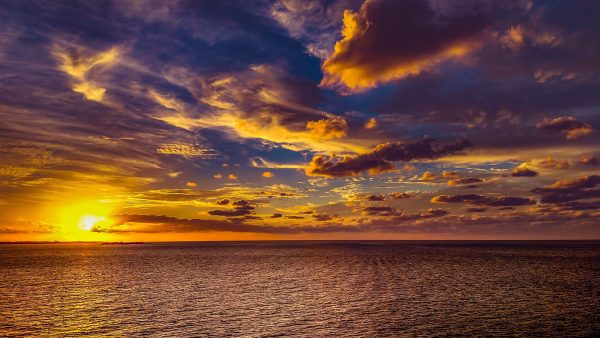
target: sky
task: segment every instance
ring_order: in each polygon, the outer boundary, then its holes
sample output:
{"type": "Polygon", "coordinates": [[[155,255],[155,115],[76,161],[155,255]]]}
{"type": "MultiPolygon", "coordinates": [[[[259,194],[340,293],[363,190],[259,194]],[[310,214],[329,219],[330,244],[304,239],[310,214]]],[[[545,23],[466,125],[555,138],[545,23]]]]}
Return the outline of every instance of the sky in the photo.
{"type": "Polygon", "coordinates": [[[215,240],[326,239],[600,239],[600,1],[549,1],[396,0],[336,1],[317,0],[195,1],[8,1],[0,4],[0,240],[169,241],[215,240]]]}

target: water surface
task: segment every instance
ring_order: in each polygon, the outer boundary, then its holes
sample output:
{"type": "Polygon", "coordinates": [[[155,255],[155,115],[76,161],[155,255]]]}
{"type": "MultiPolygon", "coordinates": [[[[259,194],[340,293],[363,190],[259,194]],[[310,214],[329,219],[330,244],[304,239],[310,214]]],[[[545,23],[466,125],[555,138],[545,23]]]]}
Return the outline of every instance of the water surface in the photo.
{"type": "Polygon", "coordinates": [[[243,243],[163,243],[139,245],[0,245],[0,335],[17,336],[78,336],[84,333],[99,336],[306,336],[412,336],[453,335],[600,336],[600,242],[247,242],[243,243]]]}

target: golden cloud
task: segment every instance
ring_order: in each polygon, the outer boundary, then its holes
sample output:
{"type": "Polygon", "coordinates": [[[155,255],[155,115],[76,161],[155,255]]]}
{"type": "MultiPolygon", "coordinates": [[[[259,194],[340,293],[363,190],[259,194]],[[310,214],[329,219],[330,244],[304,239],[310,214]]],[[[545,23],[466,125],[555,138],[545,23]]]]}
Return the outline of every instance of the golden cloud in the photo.
{"type": "Polygon", "coordinates": [[[101,102],[107,89],[101,87],[94,82],[96,82],[94,78],[102,68],[110,67],[119,62],[120,50],[116,46],[110,49],[93,55],[84,56],[85,53],[80,47],[73,51],[69,51],[59,46],[55,46],[53,53],[56,58],[60,61],[59,69],[72,77],[75,81],[72,87],[73,91],[83,94],[86,99],[101,102]]]}
{"type": "Polygon", "coordinates": [[[345,119],[341,117],[336,116],[331,118],[318,120],[319,121],[309,121],[306,126],[307,129],[310,130],[311,134],[318,138],[325,139],[334,139],[346,137],[348,129],[348,125],[345,119]]]}
{"type": "Polygon", "coordinates": [[[374,0],[365,1],[358,12],[345,10],[343,20],[342,39],[335,44],[333,53],[324,61],[322,68],[324,75],[321,85],[355,92],[374,87],[379,84],[416,75],[448,60],[458,59],[471,52],[478,44],[477,34],[482,31],[486,24],[484,17],[475,11],[471,14],[465,14],[459,17],[445,17],[440,21],[440,14],[435,12],[425,1],[392,1],[374,0]]]}

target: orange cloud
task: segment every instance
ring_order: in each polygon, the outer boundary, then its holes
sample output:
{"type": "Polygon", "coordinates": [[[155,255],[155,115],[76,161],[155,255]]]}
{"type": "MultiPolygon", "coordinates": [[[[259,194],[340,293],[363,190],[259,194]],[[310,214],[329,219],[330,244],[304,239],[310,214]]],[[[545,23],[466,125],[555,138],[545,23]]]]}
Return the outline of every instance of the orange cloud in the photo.
{"type": "Polygon", "coordinates": [[[379,84],[416,75],[445,61],[459,58],[471,52],[478,44],[477,34],[482,32],[486,24],[485,17],[476,10],[457,16],[448,16],[434,11],[426,1],[391,1],[375,0],[365,1],[358,12],[345,10],[343,20],[342,39],[335,44],[333,53],[323,62],[322,69],[325,75],[320,85],[339,88],[346,91],[355,92],[374,87],[379,84]]]}
{"type": "MultiPolygon", "coordinates": [[[[84,56],[82,50],[72,51],[68,51],[60,47],[55,47],[53,55],[61,62],[59,68],[76,80],[72,87],[73,91],[83,94],[86,99],[99,102],[103,99],[106,89],[99,86],[96,82],[93,75],[90,75],[90,71],[102,67],[109,67],[115,64],[119,61],[120,51],[118,48],[114,47],[106,51],[89,56],[84,56]]],[[[94,74],[99,74],[95,70],[94,74]]]]}
{"type": "Polygon", "coordinates": [[[348,125],[345,119],[341,117],[336,116],[331,118],[318,120],[319,121],[309,121],[306,126],[307,129],[310,130],[311,134],[318,138],[325,139],[329,139],[342,138],[346,136],[348,129],[348,125]]]}
{"type": "Polygon", "coordinates": [[[274,177],[274,174],[273,173],[269,171],[265,171],[264,173],[263,171],[262,177],[266,178],[270,178],[274,177]]]}
{"type": "Polygon", "coordinates": [[[373,117],[366,122],[363,127],[366,129],[373,129],[377,127],[377,120],[373,117]]]}
{"type": "Polygon", "coordinates": [[[556,134],[560,133],[565,135],[566,139],[571,140],[587,135],[593,132],[594,130],[591,125],[580,121],[571,116],[564,116],[562,117],[558,117],[553,119],[549,118],[544,118],[536,127],[540,130],[548,134],[556,134]]]}

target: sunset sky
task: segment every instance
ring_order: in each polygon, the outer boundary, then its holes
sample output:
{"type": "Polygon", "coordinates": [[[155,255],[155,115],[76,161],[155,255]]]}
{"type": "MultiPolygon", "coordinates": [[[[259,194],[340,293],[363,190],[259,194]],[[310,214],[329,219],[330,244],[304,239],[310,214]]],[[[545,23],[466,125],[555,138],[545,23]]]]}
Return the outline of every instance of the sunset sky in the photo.
{"type": "Polygon", "coordinates": [[[135,241],[293,239],[600,239],[600,1],[369,0],[361,1],[280,0],[226,1],[2,1],[0,10],[0,240],[81,240],[135,241]]]}

